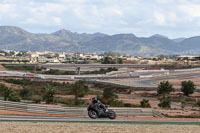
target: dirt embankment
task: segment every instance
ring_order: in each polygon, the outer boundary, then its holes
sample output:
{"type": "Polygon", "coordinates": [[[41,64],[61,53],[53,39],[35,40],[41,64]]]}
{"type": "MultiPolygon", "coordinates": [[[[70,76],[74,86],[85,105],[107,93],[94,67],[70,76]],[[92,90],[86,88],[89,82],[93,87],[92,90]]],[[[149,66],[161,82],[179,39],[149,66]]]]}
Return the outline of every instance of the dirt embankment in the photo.
{"type": "Polygon", "coordinates": [[[0,64],[0,71],[7,71],[7,69],[3,66],[0,64]]]}

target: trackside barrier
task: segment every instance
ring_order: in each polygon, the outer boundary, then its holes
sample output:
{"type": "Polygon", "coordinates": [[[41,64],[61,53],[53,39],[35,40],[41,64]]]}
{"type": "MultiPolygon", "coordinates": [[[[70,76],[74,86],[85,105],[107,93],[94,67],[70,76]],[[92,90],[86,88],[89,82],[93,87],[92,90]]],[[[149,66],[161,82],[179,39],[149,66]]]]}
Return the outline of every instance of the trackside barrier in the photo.
{"type": "MultiPolygon", "coordinates": [[[[39,113],[52,114],[62,115],[77,116],[87,116],[87,108],[69,107],[48,106],[43,105],[31,104],[30,104],[18,102],[2,101],[0,101],[0,110],[16,111],[23,112],[39,113]]],[[[118,116],[154,116],[153,111],[152,109],[134,108],[109,108],[115,111],[118,116]]]]}
{"type": "MultiPolygon", "coordinates": [[[[136,91],[157,91],[157,87],[142,87],[142,84],[140,85],[141,87],[132,86],[124,84],[117,83],[113,83],[104,81],[92,80],[87,80],[88,83],[90,83],[102,85],[109,85],[117,87],[121,87],[130,88],[136,91]]],[[[181,92],[181,89],[179,88],[175,88],[175,91],[180,92],[181,92]]],[[[195,89],[195,92],[200,92],[200,88],[196,88],[198,89],[195,89]]]]}

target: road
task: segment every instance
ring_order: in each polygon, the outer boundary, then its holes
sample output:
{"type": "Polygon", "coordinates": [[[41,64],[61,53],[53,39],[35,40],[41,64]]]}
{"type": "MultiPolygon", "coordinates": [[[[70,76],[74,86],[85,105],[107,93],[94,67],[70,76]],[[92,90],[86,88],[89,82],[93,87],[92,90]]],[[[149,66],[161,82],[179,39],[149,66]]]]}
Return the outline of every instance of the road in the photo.
{"type": "Polygon", "coordinates": [[[150,87],[157,87],[156,81],[157,82],[167,80],[179,79],[190,78],[196,77],[200,77],[200,74],[198,73],[192,73],[194,74],[181,75],[166,77],[157,77],[149,79],[145,79],[135,80],[131,81],[134,82],[137,84],[139,84],[150,87]]]}
{"type": "Polygon", "coordinates": [[[76,67],[80,67],[80,71],[91,71],[98,70],[102,68],[107,68],[111,67],[120,68],[143,68],[148,67],[153,65],[145,64],[56,64],[48,63],[50,64],[46,63],[48,64],[4,64],[7,66],[40,66],[46,68],[53,69],[66,70],[70,71],[74,71],[78,68],[76,67]]]}
{"type": "Polygon", "coordinates": [[[112,120],[105,118],[94,119],[86,118],[80,118],[64,117],[50,117],[34,116],[21,116],[5,115],[0,115],[0,121],[41,121],[58,122],[134,122],[132,123],[137,122],[160,122],[165,123],[163,122],[170,123],[194,123],[192,122],[199,123],[200,125],[200,120],[175,120],[153,119],[126,119],[118,118],[114,120],[112,120]]]}
{"type": "MultiPolygon", "coordinates": [[[[116,74],[112,75],[106,74],[86,75],[51,75],[37,74],[33,74],[35,78],[50,79],[64,80],[83,79],[114,79],[133,78],[140,78],[138,79],[130,81],[133,82],[141,87],[154,87],[158,86],[155,84],[160,81],[167,80],[180,79],[196,77],[200,77],[200,73],[199,72],[200,68],[195,68],[193,69],[183,69],[171,71],[167,70],[137,70],[135,74],[134,75],[134,71],[130,76],[130,72],[126,72],[126,74],[116,74]]],[[[0,71],[0,76],[5,76],[5,77],[9,76],[24,77],[30,77],[32,76],[27,76],[28,74],[22,72],[12,71],[0,71]]],[[[64,66],[64,67],[69,65],[62,65],[64,66]]],[[[98,65],[93,65],[96,66],[100,66],[98,65]]],[[[125,66],[123,65],[118,65],[121,66],[125,66]]],[[[88,65],[84,65],[82,66],[86,66],[88,65]]],[[[109,66],[111,65],[107,65],[105,66],[109,66]]],[[[71,66],[71,65],[68,66],[72,67],[71,66]]],[[[99,65],[102,66],[104,65],[99,65]]]]}

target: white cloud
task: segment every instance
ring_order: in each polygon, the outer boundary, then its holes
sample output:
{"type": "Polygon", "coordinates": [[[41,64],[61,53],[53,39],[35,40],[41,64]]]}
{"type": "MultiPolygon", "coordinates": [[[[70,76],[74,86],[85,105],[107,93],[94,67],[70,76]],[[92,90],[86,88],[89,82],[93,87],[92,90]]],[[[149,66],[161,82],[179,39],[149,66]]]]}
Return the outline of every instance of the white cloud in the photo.
{"type": "Polygon", "coordinates": [[[179,9],[183,12],[188,16],[192,18],[195,17],[200,17],[200,5],[196,5],[190,4],[192,5],[183,5],[179,6],[179,9]]]}
{"type": "Polygon", "coordinates": [[[58,17],[52,17],[52,19],[56,25],[62,25],[62,19],[58,17]]]}
{"type": "Polygon", "coordinates": [[[200,28],[200,0],[151,0],[147,1],[137,0],[27,0],[0,0],[0,21],[2,25],[14,25],[22,27],[33,27],[36,29],[41,29],[36,32],[47,32],[56,30],[60,28],[66,28],[73,31],[78,32],[103,32],[111,34],[132,32],[133,33],[140,36],[147,35],[144,31],[148,31],[148,35],[155,33],[157,33],[177,36],[178,35],[182,36],[185,30],[187,33],[191,32],[191,36],[194,34],[200,33],[197,29],[200,28]]]}
{"type": "Polygon", "coordinates": [[[155,12],[154,14],[155,22],[156,24],[161,25],[165,25],[166,21],[165,17],[162,13],[158,12],[155,12]]]}

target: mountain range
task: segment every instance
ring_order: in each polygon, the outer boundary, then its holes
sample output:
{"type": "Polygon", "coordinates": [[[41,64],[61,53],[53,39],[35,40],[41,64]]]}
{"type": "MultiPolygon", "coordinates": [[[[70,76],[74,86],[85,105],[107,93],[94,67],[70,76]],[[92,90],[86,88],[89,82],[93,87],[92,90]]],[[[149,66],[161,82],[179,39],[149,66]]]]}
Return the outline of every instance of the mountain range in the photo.
{"type": "Polygon", "coordinates": [[[18,27],[12,26],[0,26],[0,49],[18,50],[25,51],[43,51],[66,52],[83,52],[90,53],[110,51],[114,51],[124,53],[131,55],[155,56],[161,54],[178,54],[182,55],[185,54],[189,55],[194,54],[200,54],[200,36],[197,36],[188,38],[184,38],[170,39],[165,36],[157,34],[149,37],[138,37],[133,34],[123,34],[109,35],[100,33],[88,34],[85,33],[81,34],[63,29],[49,34],[37,34],[31,33],[25,30],[18,27]]]}

